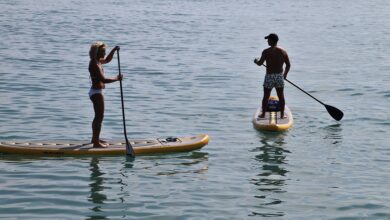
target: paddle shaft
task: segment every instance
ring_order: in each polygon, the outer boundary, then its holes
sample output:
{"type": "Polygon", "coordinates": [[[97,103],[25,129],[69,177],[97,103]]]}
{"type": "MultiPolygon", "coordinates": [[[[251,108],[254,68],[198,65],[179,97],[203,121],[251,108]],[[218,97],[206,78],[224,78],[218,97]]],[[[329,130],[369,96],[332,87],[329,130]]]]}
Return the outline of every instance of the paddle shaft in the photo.
{"type": "MultiPolygon", "coordinates": [[[[298,86],[293,83],[287,79],[285,77],[285,81],[289,82],[291,84],[306,94],[318,102],[325,106],[325,104],[310,94],[302,89],[298,86]]],[[[266,67],[268,67],[264,64],[261,64],[266,67]]]]}
{"type": "Polygon", "coordinates": [[[325,104],[310,94],[302,89],[298,86],[293,83],[287,79],[284,80],[288,82],[306,94],[318,102],[325,106],[327,104],[325,104]]]}
{"type": "MultiPolygon", "coordinates": [[[[123,89],[122,84],[122,80],[120,80],[120,87],[121,99],[122,111],[123,125],[124,133],[126,144],[126,154],[133,157],[135,156],[134,151],[127,137],[126,123],[124,106],[123,89]]],[[[123,75],[121,73],[120,59],[119,50],[117,50],[118,67],[119,71],[119,75],[123,75]]]]}

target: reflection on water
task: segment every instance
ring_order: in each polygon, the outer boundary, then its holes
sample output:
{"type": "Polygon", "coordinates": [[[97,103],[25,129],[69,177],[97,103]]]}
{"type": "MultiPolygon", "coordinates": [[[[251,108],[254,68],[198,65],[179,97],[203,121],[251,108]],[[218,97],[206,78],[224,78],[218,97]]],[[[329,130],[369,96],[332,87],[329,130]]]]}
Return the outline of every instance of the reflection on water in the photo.
{"type": "MultiPolygon", "coordinates": [[[[171,154],[158,154],[133,158],[127,157],[121,159],[119,172],[113,172],[111,168],[110,173],[104,172],[105,169],[110,170],[107,166],[112,166],[112,157],[95,157],[91,158],[89,170],[90,172],[90,193],[88,200],[92,205],[91,212],[87,219],[105,219],[110,218],[114,215],[119,216],[133,215],[136,211],[144,212],[141,210],[128,209],[133,206],[132,201],[139,195],[128,193],[135,188],[141,189],[147,192],[152,192],[160,184],[165,184],[160,182],[161,180],[156,177],[161,176],[170,176],[168,180],[181,179],[180,174],[201,174],[208,171],[208,153],[195,151],[194,152],[171,154]],[[110,205],[114,201],[122,204],[122,209],[113,209],[110,205]],[[134,172],[138,172],[143,174],[146,178],[139,178],[134,176],[134,172]],[[102,161],[104,164],[104,169],[102,169],[102,161]],[[159,182],[153,182],[157,178],[159,182]]],[[[156,203],[153,193],[143,198],[151,204],[156,203]]],[[[146,213],[150,214],[148,209],[146,213]]]]}
{"type": "Polygon", "coordinates": [[[284,193],[283,187],[285,184],[286,178],[285,176],[288,171],[285,166],[286,162],[286,154],[291,152],[283,148],[285,133],[259,133],[260,141],[260,145],[251,151],[254,152],[258,152],[255,158],[259,165],[259,172],[256,177],[251,180],[251,183],[257,187],[257,193],[253,196],[259,200],[259,204],[256,206],[258,211],[252,211],[251,216],[255,215],[264,217],[285,216],[284,212],[276,210],[276,206],[284,202],[278,196],[279,193],[284,193]]]}
{"type": "Polygon", "coordinates": [[[92,209],[96,215],[91,216],[87,219],[106,219],[106,218],[103,213],[101,207],[107,199],[107,197],[103,192],[104,188],[103,183],[104,183],[104,179],[103,175],[106,173],[100,171],[99,164],[99,158],[95,157],[94,156],[91,160],[90,165],[90,172],[91,170],[90,179],[91,183],[89,184],[90,188],[90,195],[88,199],[88,201],[92,202],[94,206],[92,209]]]}
{"type": "Polygon", "coordinates": [[[129,169],[133,168],[135,159],[137,158],[134,157],[126,156],[126,159],[124,163],[124,169],[129,169]]]}
{"type": "Polygon", "coordinates": [[[323,128],[326,132],[324,139],[333,141],[332,142],[332,144],[341,144],[342,142],[343,137],[342,134],[342,125],[341,123],[339,124],[335,124],[327,126],[323,128]]]}
{"type": "Polygon", "coordinates": [[[208,171],[208,165],[204,163],[208,160],[208,153],[195,151],[190,153],[182,154],[172,154],[172,156],[166,155],[157,156],[152,156],[151,159],[154,160],[159,159],[161,163],[155,163],[154,166],[160,166],[156,175],[173,175],[187,173],[203,173],[208,171]]]}

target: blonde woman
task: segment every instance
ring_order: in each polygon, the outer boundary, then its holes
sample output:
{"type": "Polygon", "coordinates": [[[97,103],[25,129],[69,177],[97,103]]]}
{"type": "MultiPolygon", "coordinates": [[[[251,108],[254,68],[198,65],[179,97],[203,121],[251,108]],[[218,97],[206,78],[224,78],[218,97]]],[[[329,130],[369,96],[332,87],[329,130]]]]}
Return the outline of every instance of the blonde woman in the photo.
{"type": "Polygon", "coordinates": [[[118,74],[115,78],[106,78],[103,68],[103,64],[109,63],[112,59],[115,51],[120,49],[119,46],[114,47],[108,55],[109,56],[105,57],[107,45],[104,42],[98,41],[91,45],[89,53],[90,56],[89,69],[92,85],[89,92],[89,96],[93,104],[95,115],[92,124],[92,137],[91,142],[93,143],[93,147],[102,148],[106,147],[105,142],[100,139],[100,135],[102,123],[104,116],[104,100],[103,91],[106,83],[111,83],[122,80],[122,75],[118,74]]]}

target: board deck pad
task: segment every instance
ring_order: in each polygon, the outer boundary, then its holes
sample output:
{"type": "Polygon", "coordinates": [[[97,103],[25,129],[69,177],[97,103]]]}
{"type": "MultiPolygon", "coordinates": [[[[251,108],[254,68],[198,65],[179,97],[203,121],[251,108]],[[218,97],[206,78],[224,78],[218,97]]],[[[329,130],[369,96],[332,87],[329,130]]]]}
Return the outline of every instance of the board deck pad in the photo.
{"type": "MultiPolygon", "coordinates": [[[[262,114],[262,108],[260,103],[260,106],[256,111],[252,119],[253,126],[257,129],[261,130],[272,131],[284,131],[289,129],[293,124],[293,119],[292,114],[289,108],[285,105],[284,114],[285,118],[280,118],[281,114],[280,111],[269,111],[265,112],[265,117],[263,118],[258,117],[262,114]]],[[[278,98],[274,97],[272,98],[276,99],[278,98]]]]}
{"type": "Polygon", "coordinates": [[[290,120],[287,115],[289,110],[287,107],[285,110],[285,118],[281,119],[280,116],[280,112],[266,112],[264,118],[260,118],[259,116],[261,115],[261,111],[257,114],[256,119],[256,121],[266,124],[266,123],[271,124],[288,124],[290,120]]]}
{"type": "MultiPolygon", "coordinates": [[[[93,144],[87,141],[68,141],[60,140],[58,141],[35,141],[31,142],[25,141],[0,141],[0,153],[29,154],[39,154],[76,155],[122,155],[126,154],[126,142],[123,140],[107,140],[107,148],[93,148],[93,144]]],[[[207,144],[209,139],[207,134],[187,137],[173,137],[150,139],[130,139],[129,141],[133,148],[136,154],[143,154],[164,153],[190,151],[201,148],[207,144]]]]}

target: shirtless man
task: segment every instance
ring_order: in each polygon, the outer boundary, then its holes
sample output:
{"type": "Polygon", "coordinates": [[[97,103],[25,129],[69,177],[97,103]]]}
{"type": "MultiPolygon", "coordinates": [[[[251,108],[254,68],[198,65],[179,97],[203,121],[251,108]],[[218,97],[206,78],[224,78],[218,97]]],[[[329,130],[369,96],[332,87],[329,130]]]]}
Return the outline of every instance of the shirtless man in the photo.
{"type": "Polygon", "coordinates": [[[277,46],[277,43],[279,39],[275,33],[272,33],[265,37],[268,41],[270,47],[264,50],[260,59],[257,58],[253,61],[260,66],[264,64],[264,60],[266,63],[266,73],[263,86],[264,92],[262,102],[262,113],[259,117],[264,119],[268,101],[273,87],[275,87],[278,95],[281,113],[281,118],[284,118],[285,99],[284,96],[284,79],[286,79],[291,66],[287,52],[283,49],[277,46]],[[283,67],[284,63],[286,64],[284,72],[283,71],[283,67]]]}

